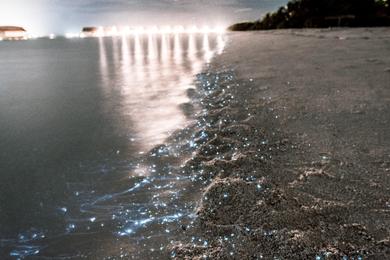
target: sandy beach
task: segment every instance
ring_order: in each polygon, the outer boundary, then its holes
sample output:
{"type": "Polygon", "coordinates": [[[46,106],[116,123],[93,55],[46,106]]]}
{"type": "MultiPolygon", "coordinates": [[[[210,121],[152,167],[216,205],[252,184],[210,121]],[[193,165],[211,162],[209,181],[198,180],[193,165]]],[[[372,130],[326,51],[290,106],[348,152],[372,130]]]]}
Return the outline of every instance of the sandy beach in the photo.
{"type": "Polygon", "coordinates": [[[198,217],[194,228],[182,230],[202,238],[197,241],[177,241],[173,246],[173,257],[181,259],[386,259],[390,257],[390,28],[290,30],[236,33],[229,34],[226,48],[198,78],[197,86],[202,93],[201,104],[204,114],[198,119],[204,122],[206,127],[200,131],[198,143],[199,148],[196,155],[186,166],[212,181],[205,190],[197,212],[198,217]]]}

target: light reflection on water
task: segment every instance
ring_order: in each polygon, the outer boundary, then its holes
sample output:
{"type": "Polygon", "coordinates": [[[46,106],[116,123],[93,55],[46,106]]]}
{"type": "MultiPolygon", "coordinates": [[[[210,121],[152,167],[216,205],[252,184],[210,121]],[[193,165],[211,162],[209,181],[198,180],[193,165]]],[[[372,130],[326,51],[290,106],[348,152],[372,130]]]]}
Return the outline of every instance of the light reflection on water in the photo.
{"type": "Polygon", "coordinates": [[[93,71],[101,94],[98,105],[104,115],[110,118],[110,128],[106,129],[104,117],[95,125],[102,128],[103,136],[111,136],[106,141],[108,149],[114,150],[112,154],[106,156],[103,150],[98,157],[78,162],[78,168],[67,169],[73,174],[71,178],[67,178],[65,169],[61,180],[66,184],[66,190],[57,192],[64,194],[51,206],[53,212],[49,213],[53,219],[47,223],[20,231],[16,237],[0,237],[0,255],[17,258],[27,256],[69,258],[89,257],[110,258],[125,257],[146,258],[162,256],[171,238],[179,236],[182,224],[186,225],[191,223],[199,187],[193,187],[193,178],[182,173],[180,167],[184,159],[181,149],[190,149],[191,130],[173,142],[149,152],[152,148],[164,143],[176,130],[185,128],[193,119],[187,117],[192,111],[183,111],[182,105],[191,103],[186,91],[193,86],[194,77],[213,56],[222,52],[225,44],[224,35],[164,35],[151,34],[109,38],[85,39],[93,45],[97,42],[96,49],[97,71],[93,71]],[[110,147],[110,138],[121,141],[120,145],[110,147]],[[63,226],[52,228],[49,222],[58,221],[63,226]]]}
{"type": "Polygon", "coordinates": [[[132,37],[113,38],[112,44],[103,38],[99,38],[99,51],[101,76],[106,85],[118,85],[121,91],[121,98],[125,103],[121,112],[131,118],[137,129],[137,140],[139,140],[144,152],[150,149],[155,145],[163,142],[173,131],[186,125],[187,119],[178,106],[189,101],[185,91],[191,86],[195,74],[199,72],[204,62],[209,62],[215,52],[220,53],[224,46],[223,36],[218,36],[210,43],[209,35],[204,35],[201,42],[193,35],[155,35],[151,34],[143,38],[137,35],[132,37]],[[116,68],[120,67],[119,75],[111,75],[113,79],[109,78],[109,68],[107,64],[107,44],[112,45],[113,56],[112,65],[116,68]],[[213,50],[209,45],[213,44],[213,50]]]}

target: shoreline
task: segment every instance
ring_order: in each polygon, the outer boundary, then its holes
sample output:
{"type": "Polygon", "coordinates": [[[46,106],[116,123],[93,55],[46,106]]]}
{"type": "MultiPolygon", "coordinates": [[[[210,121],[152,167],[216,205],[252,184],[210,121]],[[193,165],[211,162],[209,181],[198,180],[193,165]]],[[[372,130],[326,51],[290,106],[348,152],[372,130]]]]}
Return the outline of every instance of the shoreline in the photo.
{"type": "Polygon", "coordinates": [[[238,33],[230,34],[228,44],[223,54],[214,58],[209,68],[199,76],[197,87],[205,89],[208,94],[200,102],[205,113],[200,119],[206,128],[201,131],[208,138],[199,142],[196,155],[185,166],[212,181],[205,190],[197,213],[198,217],[193,228],[183,232],[199,234],[199,239],[188,241],[178,241],[172,247],[172,257],[177,259],[220,258],[227,259],[246,258],[261,259],[279,258],[298,259],[313,258],[324,259],[345,257],[366,258],[385,258],[390,256],[390,190],[389,112],[390,90],[386,84],[390,79],[390,50],[387,46],[390,38],[390,28],[371,28],[345,29],[338,30],[292,30],[238,33]]]}

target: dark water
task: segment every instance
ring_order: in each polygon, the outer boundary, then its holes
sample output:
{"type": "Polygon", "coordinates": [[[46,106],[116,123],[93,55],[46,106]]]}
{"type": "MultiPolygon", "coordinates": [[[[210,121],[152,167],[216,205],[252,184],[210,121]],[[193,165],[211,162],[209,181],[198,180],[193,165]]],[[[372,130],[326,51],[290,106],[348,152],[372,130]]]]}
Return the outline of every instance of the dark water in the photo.
{"type": "Polygon", "coordinates": [[[167,244],[179,236],[181,225],[191,222],[198,192],[194,192],[193,177],[185,174],[179,169],[185,158],[183,148],[191,144],[184,130],[178,135],[177,131],[189,125],[196,110],[192,111],[191,101],[187,94],[193,86],[194,77],[215,54],[222,51],[224,44],[223,36],[213,35],[152,35],[120,38],[35,40],[22,42],[0,42],[0,259],[30,258],[35,259],[79,259],[156,258],[165,256],[167,244]],[[177,138],[166,141],[176,130],[177,138]]]}

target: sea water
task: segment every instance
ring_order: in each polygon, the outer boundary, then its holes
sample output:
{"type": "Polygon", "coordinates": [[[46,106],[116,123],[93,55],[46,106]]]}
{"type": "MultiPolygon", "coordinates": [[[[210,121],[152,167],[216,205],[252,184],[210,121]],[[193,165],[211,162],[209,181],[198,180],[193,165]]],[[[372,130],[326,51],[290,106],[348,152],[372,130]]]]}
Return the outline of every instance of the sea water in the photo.
{"type": "Polygon", "coordinates": [[[42,258],[59,259],[76,259],[83,258],[98,259],[137,258],[146,259],[164,257],[168,252],[169,244],[180,236],[184,225],[191,223],[199,192],[195,187],[192,176],[179,170],[185,159],[178,142],[186,143],[186,137],[173,138],[174,134],[185,136],[185,130],[195,118],[196,109],[183,109],[193,106],[188,93],[193,93],[195,75],[217,54],[222,52],[225,42],[224,35],[206,34],[151,34],[120,37],[73,39],[58,38],[52,40],[44,39],[16,42],[0,42],[0,259],[42,258]]]}

